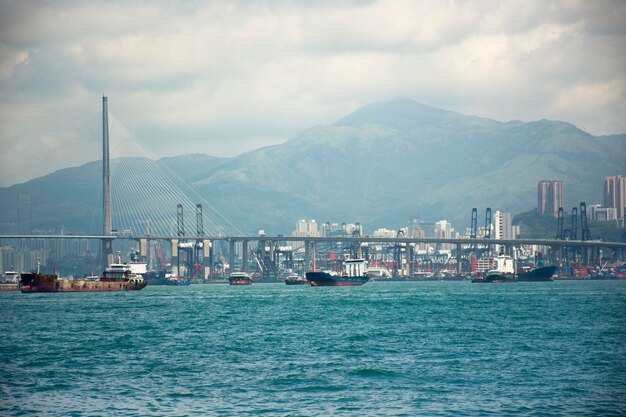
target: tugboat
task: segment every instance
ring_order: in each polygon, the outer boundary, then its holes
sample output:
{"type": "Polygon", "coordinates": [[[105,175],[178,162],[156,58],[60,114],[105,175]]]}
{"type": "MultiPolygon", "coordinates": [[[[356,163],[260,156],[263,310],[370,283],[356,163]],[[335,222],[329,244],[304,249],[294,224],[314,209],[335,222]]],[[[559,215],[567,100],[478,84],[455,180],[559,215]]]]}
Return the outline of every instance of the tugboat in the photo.
{"type": "Polygon", "coordinates": [[[19,288],[19,280],[20,274],[13,270],[10,270],[5,272],[0,283],[0,291],[17,291],[19,288]]]}
{"type": "Polygon", "coordinates": [[[308,283],[306,279],[299,275],[295,273],[292,273],[287,276],[284,281],[286,285],[304,285],[308,283]]]}
{"type": "Polygon", "coordinates": [[[252,279],[247,273],[239,271],[235,271],[230,274],[228,280],[229,278],[229,284],[232,285],[251,285],[252,283],[252,279]]]}
{"type": "Polygon", "coordinates": [[[367,265],[365,260],[361,258],[358,259],[348,259],[344,261],[342,274],[339,274],[322,271],[316,271],[306,272],[306,278],[311,286],[361,286],[369,280],[367,273],[367,265]]]}
{"type": "Polygon", "coordinates": [[[118,256],[118,262],[110,265],[104,272],[103,276],[76,280],[59,278],[56,274],[41,274],[39,271],[39,261],[38,263],[37,272],[21,274],[20,289],[22,293],[45,292],[91,292],[114,291],[139,290],[143,289],[147,284],[141,275],[132,273],[131,268],[128,264],[121,263],[121,259],[118,256]]]}

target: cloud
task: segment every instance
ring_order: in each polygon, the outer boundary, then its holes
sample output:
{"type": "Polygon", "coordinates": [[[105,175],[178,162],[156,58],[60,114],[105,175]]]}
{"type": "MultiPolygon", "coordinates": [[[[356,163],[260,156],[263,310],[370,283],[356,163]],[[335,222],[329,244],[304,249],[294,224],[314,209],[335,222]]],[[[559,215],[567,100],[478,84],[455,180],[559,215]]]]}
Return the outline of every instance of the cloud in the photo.
{"type": "Polygon", "coordinates": [[[314,124],[329,123],[370,102],[404,96],[448,109],[502,120],[551,118],[571,122],[594,134],[626,132],[626,60],[623,51],[626,40],[626,4],[621,1],[588,2],[580,0],[508,2],[492,1],[379,1],[305,2],[152,2],[100,1],[0,2],[0,143],[4,151],[0,159],[0,186],[26,177],[6,170],[40,150],[47,138],[62,137],[98,112],[101,93],[109,95],[111,111],[159,155],[201,152],[229,157],[257,146],[278,143],[314,124]]]}

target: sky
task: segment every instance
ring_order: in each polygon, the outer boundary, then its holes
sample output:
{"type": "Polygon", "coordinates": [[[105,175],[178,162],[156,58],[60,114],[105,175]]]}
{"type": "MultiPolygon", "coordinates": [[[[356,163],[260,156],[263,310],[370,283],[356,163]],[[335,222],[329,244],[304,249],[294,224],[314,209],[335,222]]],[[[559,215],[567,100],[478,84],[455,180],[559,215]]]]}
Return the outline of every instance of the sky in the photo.
{"type": "Polygon", "coordinates": [[[369,103],[406,97],[443,109],[505,121],[549,119],[567,121],[595,135],[626,133],[626,1],[543,0],[511,1],[213,1],[0,1],[0,186],[7,186],[45,173],[59,165],[42,163],[47,157],[71,155],[73,134],[89,130],[97,140],[98,132],[84,127],[97,122],[103,94],[108,95],[110,114],[159,157],[199,152],[227,158],[260,147],[283,142],[312,126],[332,122],[369,103]]]}

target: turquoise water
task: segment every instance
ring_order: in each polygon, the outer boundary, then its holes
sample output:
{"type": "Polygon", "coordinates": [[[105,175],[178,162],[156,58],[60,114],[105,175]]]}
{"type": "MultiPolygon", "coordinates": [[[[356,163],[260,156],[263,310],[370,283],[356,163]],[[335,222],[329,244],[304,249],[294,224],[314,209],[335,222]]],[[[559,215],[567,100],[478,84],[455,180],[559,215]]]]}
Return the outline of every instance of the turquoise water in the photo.
{"type": "Polygon", "coordinates": [[[0,293],[0,415],[101,416],[198,415],[386,415],[409,416],[535,415],[539,416],[626,415],[626,282],[605,281],[568,282],[486,285],[456,282],[369,283],[361,287],[315,287],[257,284],[247,287],[212,285],[181,287],[149,287],[139,292],[64,294],[0,293]]]}

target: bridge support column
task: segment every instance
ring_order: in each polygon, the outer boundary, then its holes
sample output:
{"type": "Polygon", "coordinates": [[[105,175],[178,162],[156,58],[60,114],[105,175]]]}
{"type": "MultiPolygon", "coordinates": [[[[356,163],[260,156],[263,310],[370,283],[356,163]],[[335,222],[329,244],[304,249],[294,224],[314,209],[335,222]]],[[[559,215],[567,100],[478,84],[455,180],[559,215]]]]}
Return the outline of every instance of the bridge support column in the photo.
{"type": "Polygon", "coordinates": [[[179,240],[177,239],[172,239],[170,240],[171,250],[171,272],[173,276],[178,276],[179,274],[179,267],[178,269],[179,261],[178,246],[179,240]]]}
{"type": "Polygon", "coordinates": [[[235,241],[231,239],[230,241],[229,239],[229,273],[232,273],[235,269],[235,241]]]}
{"type": "Polygon", "coordinates": [[[101,253],[102,271],[114,262],[113,247],[113,239],[106,238],[101,240],[101,253]]]}
{"type": "Polygon", "coordinates": [[[305,264],[304,266],[305,272],[310,271],[315,271],[315,252],[316,246],[314,241],[305,241],[305,264]]]}
{"type": "Polygon", "coordinates": [[[148,239],[142,237],[139,241],[139,249],[140,259],[143,263],[147,261],[147,256],[148,252],[147,247],[148,249],[148,239]]]}
{"type": "Polygon", "coordinates": [[[583,246],[582,248],[581,246],[581,261],[582,265],[588,266],[590,265],[589,256],[589,249],[587,246],[583,246]]]}
{"type": "Polygon", "coordinates": [[[414,247],[411,243],[407,244],[407,264],[408,276],[412,278],[414,274],[414,247]]]}
{"type": "Polygon", "coordinates": [[[315,241],[312,241],[311,244],[311,256],[312,254],[311,261],[311,267],[314,272],[316,269],[316,246],[317,246],[315,241]]]}
{"type": "Polygon", "coordinates": [[[461,271],[462,253],[462,245],[459,243],[457,243],[456,248],[456,274],[459,275],[460,275],[461,271]]]}
{"type": "Polygon", "coordinates": [[[243,241],[242,242],[242,266],[241,270],[244,272],[248,272],[248,251],[249,241],[245,240],[243,241]]]}
{"type": "Polygon", "coordinates": [[[211,264],[212,258],[211,254],[213,249],[211,248],[212,244],[210,240],[204,238],[203,243],[203,257],[202,261],[203,279],[207,280],[211,271],[211,264]]]}
{"type": "Polygon", "coordinates": [[[557,265],[559,264],[562,251],[562,247],[560,246],[552,246],[551,249],[551,253],[550,264],[553,265],[557,265]]]}
{"type": "Polygon", "coordinates": [[[310,270],[310,263],[311,259],[310,248],[310,242],[305,240],[304,243],[305,252],[304,263],[304,272],[306,272],[310,270]]]}

